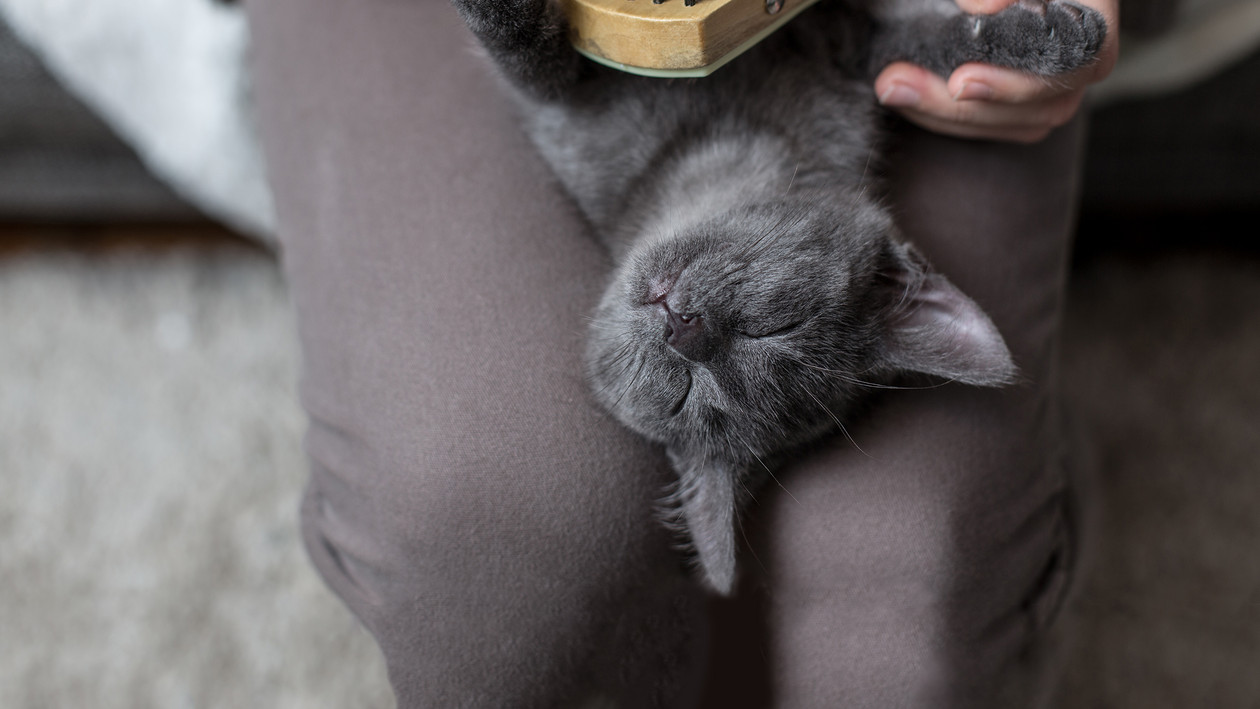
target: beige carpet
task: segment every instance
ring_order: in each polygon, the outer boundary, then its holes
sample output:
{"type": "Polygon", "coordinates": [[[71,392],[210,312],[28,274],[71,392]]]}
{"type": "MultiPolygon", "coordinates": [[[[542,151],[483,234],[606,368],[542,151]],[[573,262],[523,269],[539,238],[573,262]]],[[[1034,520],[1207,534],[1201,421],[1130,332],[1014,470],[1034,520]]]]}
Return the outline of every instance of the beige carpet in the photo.
{"type": "Polygon", "coordinates": [[[303,422],[294,394],[296,356],[291,316],[273,260],[246,248],[179,249],[145,253],[123,246],[92,254],[30,253],[0,259],[0,625],[0,708],[257,708],[324,709],[393,705],[374,646],[306,565],[296,533],[296,499],[306,473],[299,443],[303,422]]]}
{"type": "MultiPolygon", "coordinates": [[[[348,708],[392,705],[374,646],[308,569],[295,532],[295,505],[305,472],[299,443],[302,420],[294,395],[296,358],[290,314],[273,259],[251,249],[217,244],[154,249],[119,246],[82,252],[26,248],[0,256],[0,707],[182,708],[187,707],[348,708]]],[[[1059,707],[1260,707],[1260,396],[1260,260],[1243,255],[1202,255],[1096,261],[1078,275],[1065,354],[1068,396],[1098,469],[1103,538],[1094,553],[1096,571],[1065,618],[1075,630],[1059,707]]]]}

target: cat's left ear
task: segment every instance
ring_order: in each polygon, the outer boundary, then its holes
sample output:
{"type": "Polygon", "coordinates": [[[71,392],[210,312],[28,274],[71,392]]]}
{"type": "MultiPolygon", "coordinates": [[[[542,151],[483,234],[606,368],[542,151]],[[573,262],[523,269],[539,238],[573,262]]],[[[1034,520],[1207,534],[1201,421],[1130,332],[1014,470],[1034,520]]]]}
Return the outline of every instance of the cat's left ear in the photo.
{"type": "Polygon", "coordinates": [[[1017,370],[1004,340],[991,320],[976,303],[940,274],[932,271],[924,259],[910,245],[894,245],[893,264],[884,275],[888,278],[890,305],[885,317],[884,359],[891,369],[926,373],[977,386],[1001,386],[1016,381],[1017,370]]]}

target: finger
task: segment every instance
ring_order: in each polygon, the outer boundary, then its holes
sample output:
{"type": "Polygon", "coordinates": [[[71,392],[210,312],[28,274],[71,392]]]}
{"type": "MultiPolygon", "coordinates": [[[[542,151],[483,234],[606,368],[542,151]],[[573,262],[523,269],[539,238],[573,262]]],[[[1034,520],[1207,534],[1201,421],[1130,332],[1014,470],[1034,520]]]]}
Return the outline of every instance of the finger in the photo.
{"type": "Polygon", "coordinates": [[[952,115],[948,116],[912,109],[903,109],[898,111],[908,119],[920,125],[959,136],[1001,139],[1009,135],[1025,136],[1024,140],[1035,140],[1045,136],[1051,130],[1067,123],[1075,114],[1080,103],[1080,94],[1041,104],[1026,104],[1013,106],[1004,104],[996,104],[977,107],[976,111],[962,119],[952,115]]]}
{"type": "Polygon", "coordinates": [[[1018,0],[955,0],[960,9],[969,14],[993,14],[1016,2],[1018,0]]]}
{"type": "Polygon", "coordinates": [[[963,123],[941,119],[935,115],[906,110],[899,113],[903,118],[931,131],[953,136],[971,138],[997,140],[1012,140],[1018,142],[1035,142],[1043,138],[1055,129],[1058,125],[1043,121],[1030,119],[1010,122],[984,123],[963,123]]]}
{"type": "Polygon", "coordinates": [[[901,116],[910,122],[930,132],[965,139],[986,140],[1027,144],[1039,142],[1044,139],[1053,131],[1053,127],[1045,126],[1034,127],[1020,126],[1012,127],[965,124],[943,121],[929,114],[920,114],[910,111],[902,111],[901,116]]]}
{"type": "Polygon", "coordinates": [[[947,93],[956,100],[981,100],[1012,104],[1043,101],[1079,88],[1078,83],[1069,77],[1043,77],[984,64],[970,63],[957,68],[947,81],[947,93]]]}
{"type": "Polygon", "coordinates": [[[1044,99],[1021,103],[1010,103],[981,100],[955,100],[946,82],[930,72],[913,65],[892,65],[876,79],[876,89],[881,103],[920,120],[930,116],[935,124],[964,124],[979,128],[1052,128],[1065,123],[1076,113],[1083,97],[1083,90],[1051,96],[1044,99]]]}

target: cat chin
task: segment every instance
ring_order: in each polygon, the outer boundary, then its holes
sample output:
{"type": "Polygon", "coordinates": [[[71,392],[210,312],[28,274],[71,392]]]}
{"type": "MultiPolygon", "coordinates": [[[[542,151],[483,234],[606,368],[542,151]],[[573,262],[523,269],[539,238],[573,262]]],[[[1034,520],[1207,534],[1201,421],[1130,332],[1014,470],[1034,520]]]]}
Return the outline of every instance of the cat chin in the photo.
{"type": "Polygon", "coordinates": [[[588,377],[599,404],[625,426],[655,442],[667,444],[677,441],[688,428],[694,426],[693,413],[688,401],[692,384],[690,375],[683,369],[664,367],[649,361],[641,369],[636,365],[626,365],[635,369],[625,374],[632,377],[627,382],[623,376],[602,370],[598,359],[588,360],[588,377]],[[633,371],[653,372],[652,381],[644,381],[645,376],[633,376],[633,371]]]}

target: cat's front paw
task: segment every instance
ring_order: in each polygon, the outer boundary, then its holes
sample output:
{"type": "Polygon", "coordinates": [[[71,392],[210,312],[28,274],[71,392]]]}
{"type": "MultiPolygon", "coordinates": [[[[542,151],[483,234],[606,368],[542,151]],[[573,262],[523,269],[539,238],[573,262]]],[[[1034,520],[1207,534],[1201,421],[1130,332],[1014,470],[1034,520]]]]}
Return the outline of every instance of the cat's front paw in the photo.
{"type": "Polygon", "coordinates": [[[1106,37],[1107,25],[1103,15],[1096,10],[1067,0],[1019,0],[1019,2],[992,16],[970,16],[971,39],[983,45],[986,63],[1018,69],[1047,76],[1070,72],[1088,64],[1096,59],[1106,37]]]}

